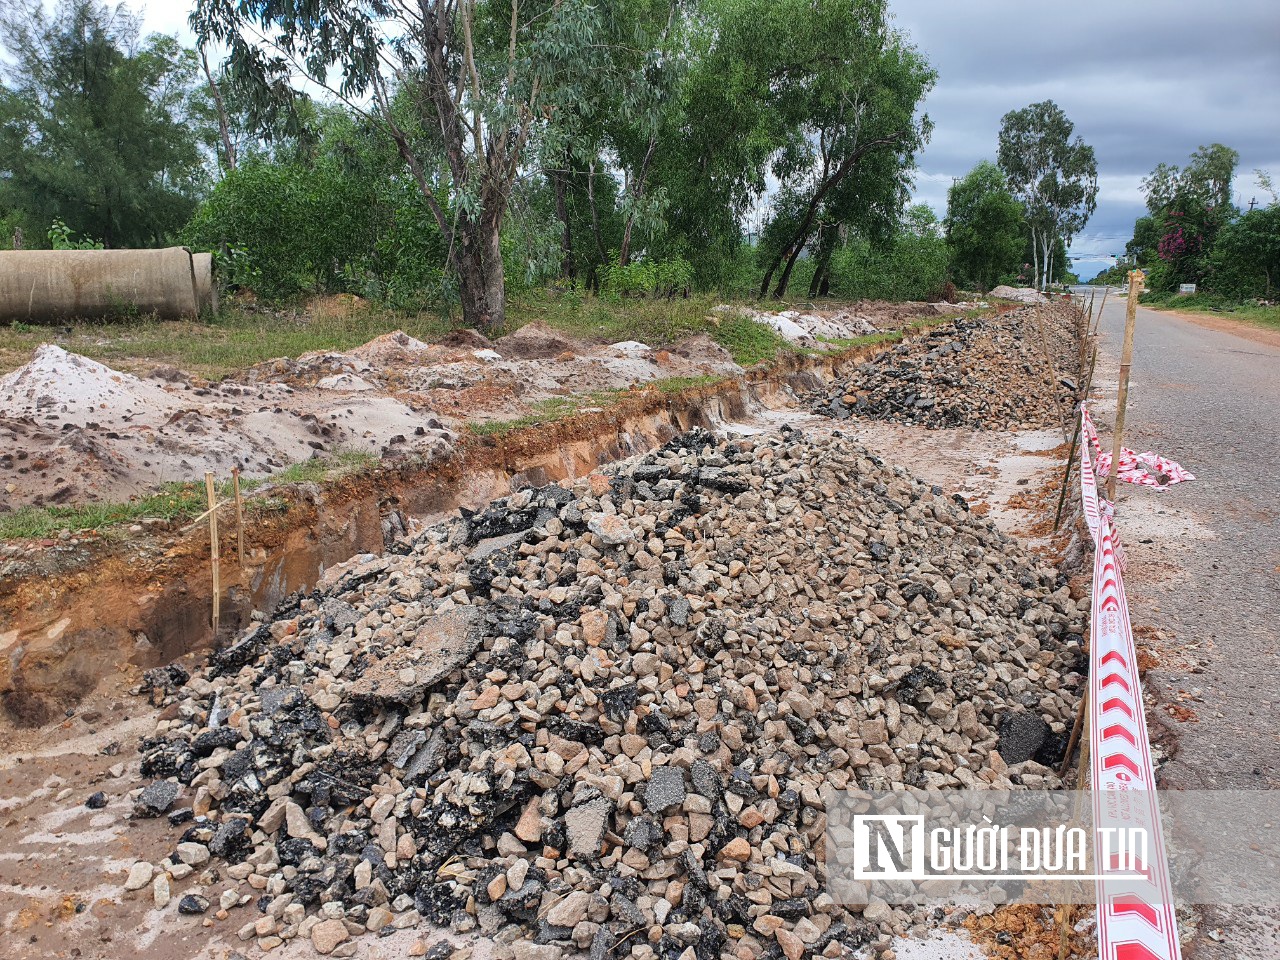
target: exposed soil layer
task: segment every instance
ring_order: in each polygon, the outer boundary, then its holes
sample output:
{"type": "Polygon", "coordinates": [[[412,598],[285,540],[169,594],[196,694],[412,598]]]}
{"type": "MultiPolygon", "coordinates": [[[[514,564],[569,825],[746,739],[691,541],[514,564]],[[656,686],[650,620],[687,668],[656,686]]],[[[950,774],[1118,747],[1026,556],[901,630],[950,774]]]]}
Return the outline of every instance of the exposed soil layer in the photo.
{"type": "MultiPolygon", "coordinates": [[[[426,461],[411,456],[387,461],[378,469],[319,488],[310,485],[273,491],[279,509],[258,512],[246,531],[246,564],[222,563],[221,639],[234,635],[254,609],[269,609],[293,591],[309,589],[325,568],[361,552],[383,552],[420,519],[438,516],[462,506],[475,507],[516,487],[582,476],[599,465],[657,446],[684,429],[745,419],[753,408],[791,403],[792,388],[811,389],[836,366],[857,359],[857,353],[815,358],[792,356],[774,366],[722,384],[670,393],[656,390],[635,390],[607,408],[495,437],[471,437],[448,454],[426,461]]],[[[212,585],[207,531],[199,528],[177,535],[160,531],[119,543],[100,541],[61,543],[11,556],[0,570],[0,654],[0,700],[8,717],[22,723],[44,723],[126,664],[147,669],[188,651],[206,649],[215,641],[210,624],[212,585]]],[[[227,558],[236,556],[233,526],[222,525],[221,552],[227,558]]]]}

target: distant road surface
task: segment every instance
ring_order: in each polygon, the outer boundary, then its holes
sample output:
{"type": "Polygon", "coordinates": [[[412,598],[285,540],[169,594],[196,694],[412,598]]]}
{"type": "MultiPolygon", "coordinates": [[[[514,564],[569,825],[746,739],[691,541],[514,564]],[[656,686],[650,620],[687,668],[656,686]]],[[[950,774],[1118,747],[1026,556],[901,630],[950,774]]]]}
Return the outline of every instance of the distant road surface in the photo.
{"type": "MultiPolygon", "coordinates": [[[[1177,755],[1160,770],[1163,788],[1280,790],[1280,335],[1213,319],[1203,323],[1139,307],[1124,445],[1138,451],[1152,450],[1180,463],[1198,478],[1160,493],[1133,486],[1119,492],[1118,526],[1130,560],[1126,579],[1135,627],[1151,627],[1173,635],[1156,645],[1163,663],[1147,675],[1148,699],[1191,709],[1195,718],[1168,722],[1178,733],[1177,755]]],[[[1236,907],[1211,913],[1211,929],[1221,929],[1222,940],[1200,938],[1195,957],[1280,958],[1280,926],[1274,916],[1236,907]]],[[[1109,445],[1126,303],[1113,295],[1108,300],[1101,323],[1102,344],[1093,392],[1105,445],[1109,445]]],[[[1226,835],[1224,843],[1247,841],[1226,835]]]]}

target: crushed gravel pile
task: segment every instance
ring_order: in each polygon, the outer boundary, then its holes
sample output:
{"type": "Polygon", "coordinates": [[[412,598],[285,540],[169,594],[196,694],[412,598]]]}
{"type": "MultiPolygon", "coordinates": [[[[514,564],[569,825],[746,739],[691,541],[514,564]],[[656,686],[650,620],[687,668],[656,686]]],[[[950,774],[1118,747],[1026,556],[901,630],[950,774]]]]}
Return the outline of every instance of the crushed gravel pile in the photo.
{"type": "Polygon", "coordinates": [[[546,960],[585,950],[594,958],[832,957],[862,945],[882,949],[913,919],[875,899],[861,912],[835,905],[825,891],[823,786],[1058,786],[1047,766],[1060,760],[1081,681],[1083,610],[1057,574],[946,494],[885,465],[846,436],[812,439],[795,432],[724,441],[697,430],[610,475],[520,493],[427,531],[400,554],[362,557],[329,573],[316,593],[292,599],[193,677],[174,667],[150,674],[147,685],[164,718],[142,747],[145,787],[135,798],[138,815],[167,816],[179,827],[168,861],[135,865],[125,886],[167,908],[201,915],[265,949],[307,937],[321,954],[353,955],[358,935],[427,923],[486,938],[494,956],[546,960]]]}
{"type": "Polygon", "coordinates": [[[1067,303],[1021,308],[1002,314],[958,319],[908,339],[861,365],[848,377],[807,398],[815,412],[839,419],[862,417],[918,424],[931,428],[965,427],[998,430],[1051,427],[1060,424],[1075,404],[1077,355],[1075,333],[1078,311],[1067,303]],[[1053,365],[1046,362],[1045,343],[1053,365]]]}

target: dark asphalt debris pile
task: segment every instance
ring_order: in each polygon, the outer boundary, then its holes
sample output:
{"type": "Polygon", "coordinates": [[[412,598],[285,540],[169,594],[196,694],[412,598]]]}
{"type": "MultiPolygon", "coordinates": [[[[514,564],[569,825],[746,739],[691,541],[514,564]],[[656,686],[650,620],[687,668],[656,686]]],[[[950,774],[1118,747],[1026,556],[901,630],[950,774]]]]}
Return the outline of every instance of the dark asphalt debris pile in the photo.
{"type": "Polygon", "coordinates": [[[580,949],[594,958],[832,957],[867,944],[880,951],[917,919],[874,898],[861,910],[837,906],[825,892],[823,786],[1049,787],[1075,710],[1084,612],[1057,574],[941,491],[885,465],[847,437],[812,440],[792,430],[775,437],[726,441],[695,431],[611,475],[523,492],[427,531],[401,553],[362,557],[328,572],[316,593],[295,597],[188,678],[152,678],[165,709],[144,746],[138,815],[167,816],[175,826],[173,854],[159,864],[137,863],[126,886],[168,908],[228,924],[228,933],[267,949],[304,937],[322,954],[354,955],[358,936],[425,924],[493,937],[496,956],[549,960],[580,949]]]}
{"type": "Polygon", "coordinates": [[[858,417],[918,424],[932,429],[965,427],[976,429],[1008,430],[1057,426],[1069,416],[1076,400],[1078,355],[1075,334],[1078,311],[1067,303],[1023,307],[1004,314],[957,319],[912,337],[857,367],[851,375],[806,398],[814,412],[841,420],[858,417]]]}

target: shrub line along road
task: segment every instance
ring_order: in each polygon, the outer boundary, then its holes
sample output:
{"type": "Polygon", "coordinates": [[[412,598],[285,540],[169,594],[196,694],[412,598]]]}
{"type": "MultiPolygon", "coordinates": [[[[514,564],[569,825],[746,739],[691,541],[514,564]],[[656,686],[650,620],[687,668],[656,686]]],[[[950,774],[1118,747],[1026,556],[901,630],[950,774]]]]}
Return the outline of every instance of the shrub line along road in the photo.
{"type": "MultiPolygon", "coordinates": [[[[1190,707],[1198,720],[1170,723],[1179,733],[1179,749],[1161,771],[1162,786],[1177,789],[1280,789],[1280,456],[1280,346],[1244,327],[1237,333],[1201,325],[1186,318],[1139,308],[1125,444],[1136,451],[1153,450],[1181,463],[1198,478],[1162,493],[1131,487],[1120,491],[1118,525],[1130,559],[1126,578],[1134,622],[1173,634],[1156,648],[1165,662],[1145,680],[1149,701],[1190,707]]],[[[1224,943],[1203,942],[1197,957],[1280,957],[1280,928],[1275,919],[1232,908],[1210,918],[1223,932],[1224,943]]],[[[1124,300],[1111,299],[1101,320],[1102,345],[1095,383],[1106,446],[1109,442],[1125,310],[1124,300]]]]}

